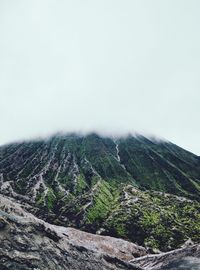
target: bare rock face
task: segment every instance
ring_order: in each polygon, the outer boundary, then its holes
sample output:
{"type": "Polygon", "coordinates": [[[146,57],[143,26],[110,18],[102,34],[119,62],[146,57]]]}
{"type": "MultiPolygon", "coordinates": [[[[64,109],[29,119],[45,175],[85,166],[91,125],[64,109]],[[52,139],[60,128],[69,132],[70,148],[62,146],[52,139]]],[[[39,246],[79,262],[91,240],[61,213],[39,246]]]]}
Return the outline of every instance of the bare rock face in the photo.
{"type": "Polygon", "coordinates": [[[70,243],[77,246],[82,246],[90,250],[91,250],[104,253],[121,259],[127,261],[133,258],[134,257],[139,257],[147,254],[147,252],[144,248],[134,244],[130,242],[124,241],[124,240],[106,236],[95,235],[71,228],[64,228],[64,234],[68,236],[70,243]]]}
{"type": "Polygon", "coordinates": [[[28,269],[39,270],[47,269],[52,270],[70,269],[75,270],[86,269],[91,270],[95,269],[99,270],[124,269],[141,269],[128,262],[133,257],[145,255],[147,251],[143,248],[123,240],[109,237],[94,235],[69,228],[62,227],[49,224],[35,217],[26,211],[18,204],[1,195],[0,196],[0,270],[6,270],[11,269],[24,270],[28,269]]]}

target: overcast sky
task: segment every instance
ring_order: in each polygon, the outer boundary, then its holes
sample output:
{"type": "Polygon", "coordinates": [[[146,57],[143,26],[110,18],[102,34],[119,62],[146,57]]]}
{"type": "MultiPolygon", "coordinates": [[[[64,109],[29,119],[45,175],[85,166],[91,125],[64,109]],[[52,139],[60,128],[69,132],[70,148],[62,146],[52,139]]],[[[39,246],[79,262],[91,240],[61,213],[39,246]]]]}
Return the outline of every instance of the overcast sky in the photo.
{"type": "Polygon", "coordinates": [[[49,134],[60,130],[69,131],[85,131],[96,130],[104,133],[144,132],[163,137],[195,153],[200,155],[200,23],[200,0],[194,0],[16,0],[0,0],[0,144],[2,144],[20,139],[49,134]]]}

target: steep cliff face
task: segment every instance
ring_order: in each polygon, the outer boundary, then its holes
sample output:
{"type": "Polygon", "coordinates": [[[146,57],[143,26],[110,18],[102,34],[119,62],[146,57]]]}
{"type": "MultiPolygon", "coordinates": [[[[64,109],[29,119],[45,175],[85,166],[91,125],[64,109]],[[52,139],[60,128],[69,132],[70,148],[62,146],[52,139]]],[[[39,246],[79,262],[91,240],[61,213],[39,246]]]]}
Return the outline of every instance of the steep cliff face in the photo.
{"type": "Polygon", "coordinates": [[[123,238],[146,247],[151,251],[161,250],[166,251],[181,247],[190,237],[194,243],[200,242],[200,209],[199,205],[200,193],[200,163],[198,157],[169,142],[151,140],[142,136],[129,136],[125,138],[103,138],[95,134],[84,136],[73,134],[54,136],[46,140],[31,141],[0,147],[0,185],[1,193],[31,205],[30,211],[37,216],[47,221],[58,225],[75,227],[89,232],[123,238]]]}

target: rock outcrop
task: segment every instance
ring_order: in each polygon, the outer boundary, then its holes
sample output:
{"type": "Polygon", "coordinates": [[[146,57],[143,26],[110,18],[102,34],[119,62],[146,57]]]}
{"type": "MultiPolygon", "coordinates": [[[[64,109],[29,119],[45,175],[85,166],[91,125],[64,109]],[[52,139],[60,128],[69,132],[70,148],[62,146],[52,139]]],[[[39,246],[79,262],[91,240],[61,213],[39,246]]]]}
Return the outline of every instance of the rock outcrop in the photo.
{"type": "Polygon", "coordinates": [[[52,270],[59,269],[57,270],[68,269],[72,270],[89,269],[105,270],[118,269],[129,269],[135,270],[141,268],[134,266],[127,261],[132,258],[146,254],[146,250],[143,248],[123,240],[109,237],[94,235],[69,228],[62,227],[49,224],[35,217],[22,208],[20,204],[13,201],[3,196],[0,196],[0,270],[7,270],[13,269],[22,270],[29,270],[27,269],[41,270],[45,269],[52,270]]]}
{"type": "Polygon", "coordinates": [[[147,254],[147,250],[144,248],[129,242],[116,238],[92,234],[75,229],[58,226],[47,223],[27,211],[31,208],[26,203],[22,204],[4,195],[0,195],[0,270],[30,270],[41,270],[45,269],[52,270],[78,270],[82,269],[93,270],[113,270],[117,269],[126,270],[179,270],[200,270],[200,245],[194,245],[165,253],[157,254],[147,254]]]}
{"type": "Polygon", "coordinates": [[[157,254],[147,255],[143,257],[134,259],[130,261],[133,264],[145,270],[195,270],[199,270],[200,268],[200,245],[192,245],[194,246],[186,247],[165,253],[157,254]]]}

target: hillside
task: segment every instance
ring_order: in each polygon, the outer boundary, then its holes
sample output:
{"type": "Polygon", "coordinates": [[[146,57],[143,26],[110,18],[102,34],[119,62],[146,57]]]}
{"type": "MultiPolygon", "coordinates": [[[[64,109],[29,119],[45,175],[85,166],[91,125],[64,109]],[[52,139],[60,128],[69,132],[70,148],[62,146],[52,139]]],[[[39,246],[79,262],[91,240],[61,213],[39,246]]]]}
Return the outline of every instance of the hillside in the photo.
{"type": "Polygon", "coordinates": [[[77,270],[81,269],[94,270],[118,270],[149,270],[153,269],[160,270],[169,269],[167,270],[181,269],[184,264],[184,270],[199,270],[199,259],[200,245],[194,245],[169,252],[160,254],[149,255],[146,249],[142,247],[121,239],[104,236],[95,235],[67,227],[56,226],[43,221],[30,213],[30,205],[24,203],[22,204],[13,199],[0,194],[0,269],[5,270],[18,269],[16,270],[43,269],[52,270],[56,269],[61,270],[66,269],[77,270]]]}
{"type": "Polygon", "coordinates": [[[102,137],[96,134],[91,134],[84,136],[73,134],[60,134],[44,140],[30,141],[5,145],[0,148],[0,181],[1,193],[14,198],[23,203],[29,203],[32,213],[47,221],[58,225],[75,227],[89,232],[122,238],[144,246],[152,252],[159,250],[166,251],[181,247],[189,238],[195,243],[200,242],[200,209],[199,205],[200,195],[200,162],[199,157],[169,142],[146,138],[140,135],[117,138],[102,137]]]}

